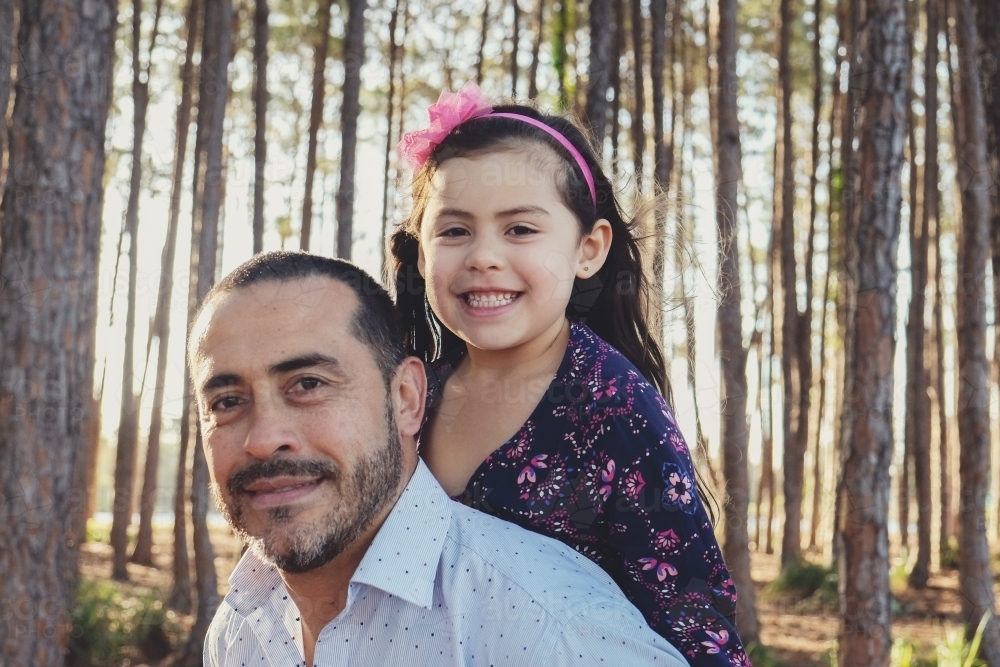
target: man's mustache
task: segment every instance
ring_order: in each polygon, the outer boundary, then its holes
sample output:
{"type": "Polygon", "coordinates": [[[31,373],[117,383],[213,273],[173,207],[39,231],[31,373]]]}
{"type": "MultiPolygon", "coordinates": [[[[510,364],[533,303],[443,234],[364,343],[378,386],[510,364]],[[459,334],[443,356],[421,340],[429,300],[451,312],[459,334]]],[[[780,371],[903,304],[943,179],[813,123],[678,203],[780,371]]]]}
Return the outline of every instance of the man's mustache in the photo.
{"type": "Polygon", "coordinates": [[[227,482],[227,490],[231,496],[246,494],[244,487],[256,481],[263,479],[286,476],[330,479],[335,482],[341,478],[341,469],[331,462],[318,460],[303,460],[277,459],[272,461],[260,461],[253,463],[233,474],[227,482]]]}

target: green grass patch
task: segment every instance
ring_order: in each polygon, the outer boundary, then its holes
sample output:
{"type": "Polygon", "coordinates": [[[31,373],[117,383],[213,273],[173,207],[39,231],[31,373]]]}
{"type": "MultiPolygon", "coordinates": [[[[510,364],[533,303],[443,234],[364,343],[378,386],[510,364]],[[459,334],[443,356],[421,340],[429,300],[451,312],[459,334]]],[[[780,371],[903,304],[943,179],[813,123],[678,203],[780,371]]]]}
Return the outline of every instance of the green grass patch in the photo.
{"type": "Polygon", "coordinates": [[[836,600],[837,588],[836,574],[832,569],[816,564],[803,561],[795,561],[786,566],[778,577],[764,588],[763,595],[767,597],[774,597],[802,599],[809,598],[822,589],[829,590],[832,585],[833,599],[836,600]]]}
{"type": "Polygon", "coordinates": [[[71,617],[72,628],[67,654],[67,667],[108,667],[121,664],[124,657],[141,655],[151,660],[161,659],[170,650],[165,627],[168,622],[167,612],[161,600],[151,592],[131,593],[108,581],[84,581],[79,583],[71,617]]]}

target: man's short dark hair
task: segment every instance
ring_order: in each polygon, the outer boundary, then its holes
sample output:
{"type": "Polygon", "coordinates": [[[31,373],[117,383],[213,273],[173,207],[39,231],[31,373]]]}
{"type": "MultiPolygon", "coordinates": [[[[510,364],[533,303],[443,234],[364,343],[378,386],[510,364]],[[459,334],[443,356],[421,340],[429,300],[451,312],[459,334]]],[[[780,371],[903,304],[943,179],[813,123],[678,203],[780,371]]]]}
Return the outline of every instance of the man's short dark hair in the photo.
{"type": "Polygon", "coordinates": [[[405,355],[401,322],[393,301],[385,289],[369,274],[348,261],[295,251],[272,251],[257,254],[239,266],[227,275],[209,291],[199,309],[199,313],[217,297],[264,282],[277,281],[284,282],[314,277],[327,277],[351,288],[359,299],[350,327],[351,334],[369,347],[387,387],[405,355]]]}

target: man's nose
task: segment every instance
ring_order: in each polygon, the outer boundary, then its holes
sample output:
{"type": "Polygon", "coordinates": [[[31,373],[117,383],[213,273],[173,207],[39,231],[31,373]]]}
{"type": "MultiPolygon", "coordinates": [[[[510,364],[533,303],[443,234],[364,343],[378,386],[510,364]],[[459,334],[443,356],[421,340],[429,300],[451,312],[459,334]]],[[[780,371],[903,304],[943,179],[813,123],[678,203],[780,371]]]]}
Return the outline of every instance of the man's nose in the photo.
{"type": "Polygon", "coordinates": [[[256,401],[250,420],[250,426],[244,446],[245,453],[262,460],[268,459],[278,451],[292,452],[298,450],[301,444],[290,420],[283,409],[279,401],[265,399],[256,401]]]}

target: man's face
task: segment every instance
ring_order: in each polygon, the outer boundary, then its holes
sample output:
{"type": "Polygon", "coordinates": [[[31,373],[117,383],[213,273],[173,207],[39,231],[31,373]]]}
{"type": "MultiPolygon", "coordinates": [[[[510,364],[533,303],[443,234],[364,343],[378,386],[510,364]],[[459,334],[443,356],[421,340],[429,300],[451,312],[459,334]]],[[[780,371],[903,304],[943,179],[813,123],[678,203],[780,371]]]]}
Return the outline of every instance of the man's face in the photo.
{"type": "Polygon", "coordinates": [[[349,332],[358,297],[346,286],[328,278],[316,277],[302,280],[265,282],[220,297],[200,317],[194,328],[192,367],[203,437],[216,503],[236,532],[262,557],[290,573],[309,571],[332,560],[363,533],[386,505],[395,499],[403,468],[403,454],[394,417],[394,408],[370,349],[349,332]]]}

